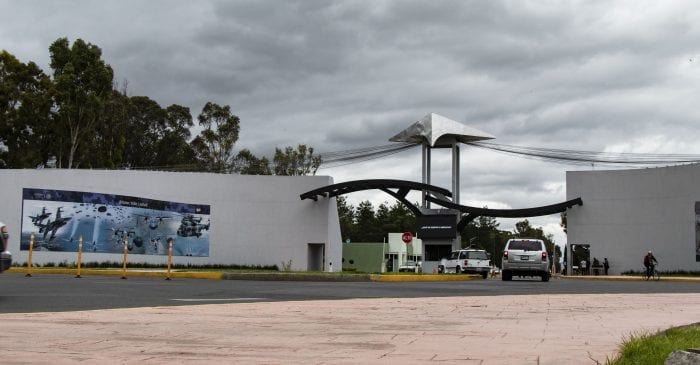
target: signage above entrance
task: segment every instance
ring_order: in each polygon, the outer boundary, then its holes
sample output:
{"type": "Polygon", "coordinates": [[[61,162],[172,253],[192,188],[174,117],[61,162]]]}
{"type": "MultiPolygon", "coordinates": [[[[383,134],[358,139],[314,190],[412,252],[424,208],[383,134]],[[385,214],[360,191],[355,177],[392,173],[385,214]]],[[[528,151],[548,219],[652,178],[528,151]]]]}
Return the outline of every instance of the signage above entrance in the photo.
{"type": "Polygon", "coordinates": [[[418,236],[422,239],[429,238],[438,238],[455,239],[457,232],[457,215],[449,214],[447,215],[424,215],[416,218],[418,236]]]}

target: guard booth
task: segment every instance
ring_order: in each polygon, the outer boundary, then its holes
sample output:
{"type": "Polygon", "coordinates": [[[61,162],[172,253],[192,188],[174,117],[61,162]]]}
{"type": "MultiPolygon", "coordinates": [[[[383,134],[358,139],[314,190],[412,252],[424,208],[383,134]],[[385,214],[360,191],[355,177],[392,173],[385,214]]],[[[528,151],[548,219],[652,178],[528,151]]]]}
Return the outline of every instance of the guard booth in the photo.
{"type": "Polygon", "coordinates": [[[425,259],[423,263],[423,271],[429,273],[437,270],[440,260],[445,257],[449,256],[451,252],[459,248],[460,242],[455,238],[458,237],[457,226],[458,214],[452,210],[448,209],[431,209],[429,210],[424,210],[425,215],[420,216],[416,218],[418,237],[422,239],[423,252],[425,252],[425,259]]]}
{"type": "Polygon", "coordinates": [[[418,272],[422,270],[423,264],[423,252],[422,240],[412,236],[409,242],[404,241],[402,233],[388,233],[388,238],[385,244],[385,272],[418,272]]]}

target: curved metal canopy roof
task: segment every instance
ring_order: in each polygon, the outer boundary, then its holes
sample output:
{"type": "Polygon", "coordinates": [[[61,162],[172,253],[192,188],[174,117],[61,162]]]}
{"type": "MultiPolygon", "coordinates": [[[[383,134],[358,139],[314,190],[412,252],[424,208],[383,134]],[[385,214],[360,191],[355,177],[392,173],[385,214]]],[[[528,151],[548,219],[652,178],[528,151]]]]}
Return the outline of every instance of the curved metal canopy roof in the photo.
{"type": "Polygon", "coordinates": [[[465,143],[496,138],[495,136],[471,127],[467,126],[445,117],[434,113],[430,113],[404,130],[389,139],[389,141],[396,142],[405,142],[421,144],[426,140],[431,147],[450,147],[455,141],[465,143]]]}
{"type": "Polygon", "coordinates": [[[402,180],[384,179],[371,179],[367,180],[358,180],[345,182],[326,186],[309,191],[300,195],[301,200],[312,199],[316,201],[320,195],[328,198],[363,190],[378,189],[392,196],[401,202],[417,216],[421,216],[422,213],[419,208],[406,199],[407,194],[412,190],[422,191],[426,191],[443,201],[452,196],[451,192],[446,189],[432,185],[402,180]],[[391,189],[396,189],[396,191],[390,190],[391,189]]]}
{"type": "Polygon", "coordinates": [[[463,230],[469,222],[480,216],[490,217],[511,218],[521,218],[541,216],[564,212],[568,209],[576,205],[582,205],[583,203],[580,197],[563,202],[546,206],[518,209],[495,209],[481,208],[457,204],[446,200],[427,196],[427,200],[447,208],[457,210],[464,214],[461,219],[458,225],[458,231],[463,230]]]}
{"type": "Polygon", "coordinates": [[[449,209],[453,209],[463,214],[457,228],[461,232],[470,221],[480,216],[510,218],[518,218],[548,215],[563,212],[576,205],[583,205],[580,197],[560,203],[544,206],[521,209],[497,209],[479,208],[457,204],[448,200],[452,193],[446,189],[431,185],[409,181],[386,179],[374,179],[370,180],[355,180],[321,187],[299,195],[302,200],[307,199],[317,200],[319,196],[328,198],[363,190],[378,189],[391,195],[401,202],[417,216],[423,216],[423,211],[405,198],[411,190],[426,190],[430,193],[425,199],[449,209]],[[395,191],[389,189],[397,189],[395,191]]]}

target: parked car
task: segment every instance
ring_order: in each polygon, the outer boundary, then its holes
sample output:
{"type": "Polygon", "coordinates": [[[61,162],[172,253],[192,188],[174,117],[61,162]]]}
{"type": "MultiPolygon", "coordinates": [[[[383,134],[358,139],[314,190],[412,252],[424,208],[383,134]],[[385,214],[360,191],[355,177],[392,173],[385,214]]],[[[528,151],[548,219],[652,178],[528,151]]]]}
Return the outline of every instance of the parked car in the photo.
{"type": "Polygon", "coordinates": [[[0,221],[0,272],[7,270],[11,265],[12,260],[12,256],[9,251],[7,251],[9,236],[9,232],[7,227],[0,221]]]}
{"type": "Polygon", "coordinates": [[[511,280],[513,276],[540,276],[542,281],[549,281],[550,276],[549,267],[549,260],[545,245],[542,240],[536,239],[519,238],[508,240],[504,249],[501,270],[501,276],[503,281],[507,281],[511,280]]]}
{"type": "Polygon", "coordinates": [[[422,272],[422,262],[420,261],[408,260],[403,263],[404,264],[399,266],[399,272],[422,272]]]}
{"type": "Polygon", "coordinates": [[[475,249],[465,249],[463,250],[453,251],[448,257],[442,259],[438,267],[438,272],[443,273],[449,272],[479,274],[485,279],[487,277],[490,270],[490,260],[486,251],[475,249]]]}

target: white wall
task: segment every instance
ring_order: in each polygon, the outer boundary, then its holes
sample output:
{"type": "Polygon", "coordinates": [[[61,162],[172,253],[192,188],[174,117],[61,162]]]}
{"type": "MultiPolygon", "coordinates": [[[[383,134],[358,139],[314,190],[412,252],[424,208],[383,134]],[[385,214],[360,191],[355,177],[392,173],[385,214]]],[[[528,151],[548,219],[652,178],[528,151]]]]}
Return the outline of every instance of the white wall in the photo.
{"type": "Polygon", "coordinates": [[[659,168],[609,171],[587,171],[567,172],[567,199],[582,198],[583,204],[568,210],[568,222],[567,237],[570,244],[591,244],[591,258],[596,257],[602,262],[605,256],[610,262],[612,275],[628,270],[640,271],[643,267],[642,260],[647,251],[652,250],[660,263],[659,270],[680,270],[699,271],[700,266],[695,257],[696,244],[695,229],[695,202],[700,200],[700,164],[659,168]]]}
{"type": "MultiPolygon", "coordinates": [[[[312,243],[324,243],[326,270],[331,262],[339,271],[342,255],[341,238],[335,199],[301,200],[299,195],[313,189],[332,184],[332,178],[325,176],[292,177],[134,171],[44,169],[40,170],[0,170],[0,218],[11,230],[10,250],[16,262],[27,262],[27,251],[19,251],[19,237],[22,209],[22,188],[31,188],[79,191],[131,196],[149,199],[211,205],[210,257],[173,257],[173,263],[263,265],[280,265],[292,260],[292,270],[307,270],[307,244],[312,243]]],[[[77,261],[75,252],[34,252],[33,259],[34,263],[77,261]]],[[[109,254],[84,253],[82,262],[122,261],[121,255],[109,254]]],[[[130,255],[129,262],[165,263],[165,256],[141,255],[130,255]]]]}

